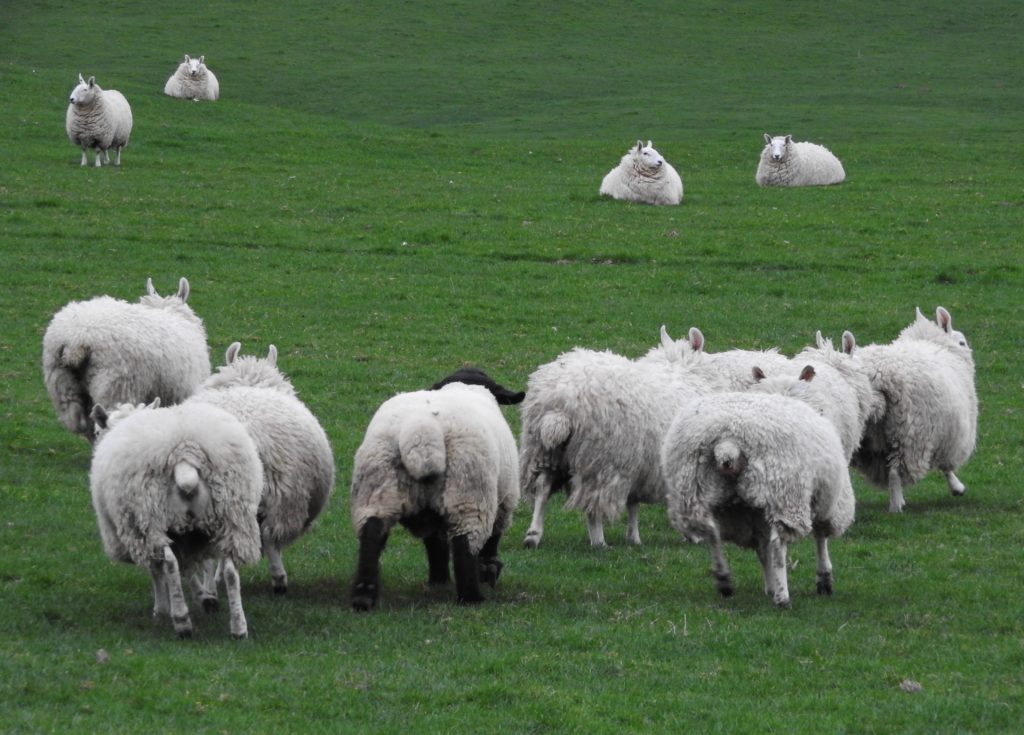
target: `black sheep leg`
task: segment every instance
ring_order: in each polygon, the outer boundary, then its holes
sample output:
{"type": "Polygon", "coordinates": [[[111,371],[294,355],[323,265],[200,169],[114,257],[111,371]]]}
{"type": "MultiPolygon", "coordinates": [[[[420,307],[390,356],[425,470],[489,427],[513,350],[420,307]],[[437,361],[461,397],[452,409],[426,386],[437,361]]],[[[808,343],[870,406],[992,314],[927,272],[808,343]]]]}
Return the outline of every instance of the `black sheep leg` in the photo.
{"type": "Polygon", "coordinates": [[[388,535],[381,518],[371,517],[364,524],[359,537],[359,553],[355,579],[352,586],[351,603],[355,611],[363,612],[371,610],[377,602],[380,586],[380,556],[386,544],[388,535]]]}
{"type": "Polygon", "coordinates": [[[476,604],[483,602],[484,598],[480,590],[479,563],[477,556],[470,551],[469,541],[465,534],[452,538],[452,552],[458,604],[476,604]]]}
{"type": "Polygon", "coordinates": [[[423,538],[427,556],[428,566],[428,583],[432,585],[447,584],[451,578],[449,568],[449,547],[446,530],[442,528],[423,538]]]}
{"type": "Polygon", "coordinates": [[[496,533],[487,540],[482,549],[479,556],[480,581],[489,585],[493,588],[496,584],[503,568],[503,564],[498,557],[498,548],[501,538],[501,533],[496,533]]]}

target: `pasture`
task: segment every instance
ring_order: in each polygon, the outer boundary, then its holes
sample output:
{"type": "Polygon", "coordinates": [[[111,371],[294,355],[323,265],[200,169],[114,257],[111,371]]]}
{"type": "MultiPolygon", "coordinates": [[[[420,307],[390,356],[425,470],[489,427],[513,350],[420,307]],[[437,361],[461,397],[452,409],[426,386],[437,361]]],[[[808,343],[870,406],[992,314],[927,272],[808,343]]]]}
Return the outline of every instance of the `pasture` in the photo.
{"type": "MultiPolygon", "coordinates": [[[[0,122],[7,139],[0,183],[0,402],[0,729],[9,732],[268,732],[281,731],[557,733],[653,732],[1014,733],[1024,721],[1024,518],[1021,378],[1024,202],[1024,55],[1020,6],[1011,2],[716,3],[526,2],[243,3],[221,0],[193,5],[81,1],[5,3],[0,8],[0,122]],[[921,310],[947,307],[974,350],[980,406],[978,450],[960,474],[968,494],[952,498],[939,472],[906,491],[907,511],[890,516],[885,495],[854,475],[858,521],[831,546],[837,594],[816,598],[810,540],[791,549],[792,610],[776,611],[763,595],[755,554],[729,547],[737,595],[722,601],[713,589],[706,548],[685,544],[669,526],[662,506],[641,509],[642,548],[624,546],[624,521],[606,528],[611,549],[590,550],[582,518],[550,504],[544,541],[536,552],[521,548],[530,513],[523,505],[501,551],[506,571],[485,605],[457,608],[452,589],[428,589],[422,544],[397,529],[383,557],[381,607],[363,616],[348,610],[356,547],[346,501],[352,458],[374,409],[394,392],[424,388],[466,362],[483,367],[504,384],[521,389],[535,367],[578,345],[638,356],[657,342],[662,323],[676,337],[699,325],[711,351],[777,346],[787,353],[849,328],[861,344],[890,341],[921,310]],[[259,354],[275,343],[281,366],[331,437],[338,473],[336,492],[315,528],[284,553],[291,584],[287,600],[273,597],[265,561],[241,571],[250,640],[229,640],[226,610],[205,617],[193,606],[195,638],[178,642],[168,621],[152,621],[149,577],[139,569],[111,564],[102,553],[88,491],[89,446],[59,425],[41,380],[41,338],[51,315],[68,301],[106,294],[136,301],[148,277],[165,293],[184,275],[192,284],[189,302],[205,322],[215,366],[233,340],[259,354]],[[136,123],[120,168],[83,168],[63,129],[67,96],[80,72],[128,97],[136,123]],[[753,180],[764,131],[824,143],[843,160],[848,180],[829,189],[760,189],[753,180]],[[684,178],[683,205],[653,208],[599,198],[600,179],[638,138],[649,139],[684,178]],[[184,54],[203,55],[220,80],[221,101],[197,104],[163,96],[162,86],[184,54]]],[[[502,409],[517,433],[517,408],[502,409]]]]}

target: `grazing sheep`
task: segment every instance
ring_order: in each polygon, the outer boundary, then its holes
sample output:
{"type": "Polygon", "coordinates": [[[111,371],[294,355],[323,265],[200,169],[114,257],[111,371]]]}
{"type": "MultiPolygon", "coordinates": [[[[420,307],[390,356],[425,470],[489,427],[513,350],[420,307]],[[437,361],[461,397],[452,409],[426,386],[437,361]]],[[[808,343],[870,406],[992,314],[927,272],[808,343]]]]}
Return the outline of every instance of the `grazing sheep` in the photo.
{"type": "Polygon", "coordinates": [[[94,439],[94,424],[90,416],[93,405],[112,406],[123,403],[149,402],[158,397],[167,405],[181,403],[211,374],[205,327],[186,302],[190,292],[188,280],[181,277],[176,295],[161,297],[153,288],[151,279],[147,279],[145,295],[135,304],[105,296],[81,302],[72,301],[55,314],[43,337],[43,372],[46,386],[59,418],[70,431],[82,435],[91,443],[94,439]]]}
{"type": "Polygon", "coordinates": [[[691,342],[672,343],[662,327],[662,344],[637,361],[611,353],[577,348],[538,368],[529,378],[526,397],[521,410],[520,471],[525,495],[534,501],[533,519],[523,541],[526,548],[537,548],[543,535],[544,507],[552,492],[565,488],[569,494],[565,507],[585,511],[591,546],[606,547],[603,523],[617,519],[625,509],[628,513],[626,543],[639,545],[638,504],[665,502],[665,484],[658,458],[663,437],[680,405],[710,391],[710,386],[695,370],[704,338],[696,328],[690,330],[691,342]]]}
{"type": "Polygon", "coordinates": [[[637,140],[636,146],[628,151],[622,158],[619,164],[605,176],[600,187],[599,193],[616,199],[656,205],[679,205],[683,197],[683,183],[678,173],[652,146],[652,142],[648,139],[646,147],[641,140],[637,140]]]}
{"type": "Polygon", "coordinates": [[[78,83],[70,94],[66,117],[66,132],[71,143],[81,147],[81,166],[88,165],[87,150],[91,148],[95,150],[94,166],[99,167],[104,163],[109,163],[109,149],[113,148],[116,154],[115,165],[120,167],[122,150],[128,143],[133,124],[131,108],[124,96],[118,90],[103,90],[91,75],[86,82],[80,73],[78,83]]]}
{"type": "Polygon", "coordinates": [[[247,625],[242,606],[237,565],[256,562],[260,555],[260,534],[256,515],[262,481],[262,470],[255,446],[239,421],[219,408],[203,404],[187,403],[170,408],[122,406],[110,418],[99,404],[92,412],[104,430],[93,455],[90,477],[92,499],[104,548],[110,559],[149,568],[153,583],[154,615],[169,614],[178,637],[191,637],[192,625],[182,586],[182,577],[208,560],[218,560],[223,571],[230,611],[230,632],[235,639],[247,637],[247,625]]]}
{"type": "Polygon", "coordinates": [[[376,605],[380,588],[380,557],[394,523],[399,522],[424,541],[431,585],[449,582],[449,554],[453,564],[458,604],[482,603],[481,582],[495,586],[502,569],[497,550],[502,536],[508,528],[520,496],[515,439],[493,395],[484,387],[455,382],[436,390],[401,393],[381,404],[371,421],[355,456],[351,493],[351,516],[359,542],[358,563],[352,587],[352,609],[366,612],[376,605]]]}
{"type": "Polygon", "coordinates": [[[297,396],[293,386],[277,367],[277,349],[271,344],[266,359],[239,355],[241,344],[236,342],[227,347],[225,365],[209,377],[190,401],[215,405],[236,417],[246,428],[256,445],[263,468],[264,477],[259,512],[259,519],[263,553],[267,558],[275,594],[287,593],[288,579],[282,558],[282,549],[308,531],[326,504],[334,487],[335,471],[333,455],[327,436],[317,419],[297,396]]]}
{"type": "Polygon", "coordinates": [[[463,367],[432,385],[431,390],[437,390],[448,384],[455,382],[467,384],[481,385],[485,387],[492,393],[499,404],[510,405],[521,403],[525,397],[525,392],[516,392],[508,389],[495,382],[482,369],[470,367],[463,367]]]}
{"type": "Polygon", "coordinates": [[[755,178],[757,184],[763,187],[770,186],[791,187],[829,185],[841,183],[845,178],[845,172],[841,163],[836,156],[823,146],[808,142],[794,142],[791,135],[773,137],[765,132],[764,137],[766,145],[761,154],[755,178]]]}
{"type": "Polygon", "coordinates": [[[790,606],[786,566],[787,545],[813,532],[817,543],[817,593],[831,595],[833,587],[832,567],[827,548],[827,538],[840,535],[853,523],[855,501],[842,446],[833,426],[803,401],[775,394],[727,392],[706,396],[684,406],[674,420],[662,446],[661,458],[668,487],[667,503],[670,522],[684,537],[706,540],[710,545],[716,586],[723,597],[733,593],[729,567],[722,549],[723,540],[756,550],[763,569],[765,591],[779,608],[790,606]]]}
{"type": "Polygon", "coordinates": [[[172,97],[196,101],[205,100],[214,101],[219,98],[219,84],[216,76],[204,63],[205,56],[195,59],[186,54],[183,61],[167,81],[164,88],[164,94],[172,97]]]}
{"type": "Polygon", "coordinates": [[[975,369],[972,352],[963,334],[953,329],[950,312],[939,306],[933,323],[917,309],[915,322],[905,328],[893,342],[887,345],[868,345],[858,351],[874,389],[885,398],[884,414],[868,423],[863,442],[853,458],[853,465],[871,482],[890,492],[889,512],[900,512],[904,506],[903,487],[917,483],[933,468],[944,472],[952,496],[962,495],[967,489],[954,473],[971,457],[976,444],[978,404],[974,379],[975,369]]]}

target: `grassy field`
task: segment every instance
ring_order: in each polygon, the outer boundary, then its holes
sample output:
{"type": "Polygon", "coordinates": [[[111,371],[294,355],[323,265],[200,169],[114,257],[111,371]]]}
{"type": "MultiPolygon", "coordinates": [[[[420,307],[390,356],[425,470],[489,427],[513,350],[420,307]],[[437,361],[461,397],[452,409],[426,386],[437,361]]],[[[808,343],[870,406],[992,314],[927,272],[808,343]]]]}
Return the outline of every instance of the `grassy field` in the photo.
{"type": "Polygon", "coordinates": [[[6,732],[643,732],[1016,733],[1024,720],[1021,384],[1024,202],[1024,52],[1019,5],[1011,2],[686,4],[476,2],[358,4],[209,2],[190,6],[82,1],[0,4],[0,120],[7,142],[0,182],[0,406],[0,698],[6,732]],[[683,544],[658,506],[641,512],[643,548],[625,548],[622,523],[607,530],[612,549],[590,550],[581,517],[552,505],[541,549],[520,548],[530,513],[524,506],[504,547],[505,574],[489,601],[475,610],[454,606],[452,590],[427,590],[422,547],[404,532],[394,533],[383,561],[382,606],[369,616],[350,613],[346,591],[356,558],[346,499],[352,457],[373,410],[394,392],[424,387],[463,363],[482,365],[505,384],[522,387],[534,368],[577,344],[637,356],[655,344],[662,323],[677,337],[696,324],[712,349],[777,346],[791,354],[823,333],[852,329],[861,344],[891,340],[920,307],[929,314],[941,303],[974,347],[981,412],[977,453],[960,475],[969,493],[952,499],[938,474],[908,491],[906,513],[889,516],[886,496],[855,477],[859,521],[834,546],[836,597],[815,598],[813,543],[792,549],[792,610],[777,612],[762,595],[755,555],[729,548],[738,594],[720,601],[711,586],[706,549],[683,544]],[[285,553],[292,586],[287,600],[273,598],[265,563],[242,571],[250,640],[231,642],[225,613],[195,617],[196,639],[179,643],[167,621],[151,621],[149,582],[141,570],[110,564],[102,554],[88,492],[89,446],[59,426],[42,384],[39,345],[50,316],[68,301],[106,293],[134,301],[150,275],[163,293],[184,274],[192,284],[191,304],[205,320],[215,364],[234,339],[252,353],[277,344],[281,365],[327,430],[337,457],[338,488],[316,528],[285,553]],[[121,168],[82,168],[62,129],[66,100],[79,72],[129,97],[136,125],[121,168]],[[765,130],[825,143],[844,160],[848,182],[825,190],[763,190],[752,181],[765,130]],[[687,192],[682,207],[652,208],[599,199],[603,174],[642,136],[681,172],[687,192]],[[221,82],[222,100],[200,105],[165,98],[161,88],[183,54],[204,55],[221,82]]]}

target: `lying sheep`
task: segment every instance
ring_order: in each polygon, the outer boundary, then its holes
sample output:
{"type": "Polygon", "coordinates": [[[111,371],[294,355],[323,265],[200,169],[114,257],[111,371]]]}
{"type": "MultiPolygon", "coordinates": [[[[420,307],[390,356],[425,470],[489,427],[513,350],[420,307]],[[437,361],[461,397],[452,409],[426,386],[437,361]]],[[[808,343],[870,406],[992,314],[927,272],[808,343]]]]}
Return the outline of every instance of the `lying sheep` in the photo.
{"type": "Polygon", "coordinates": [[[80,73],[78,83],[70,94],[66,117],[66,132],[71,143],[82,148],[81,166],[88,165],[87,150],[91,148],[95,150],[94,166],[99,167],[104,163],[109,163],[109,149],[113,148],[116,154],[115,165],[120,166],[122,149],[128,144],[133,124],[131,108],[124,96],[118,90],[103,90],[91,75],[86,82],[80,73]]]}
{"type": "Polygon", "coordinates": [[[380,588],[380,557],[394,523],[399,522],[425,543],[431,585],[449,582],[449,554],[453,564],[457,599],[460,604],[482,603],[481,580],[494,587],[503,568],[497,554],[501,537],[508,528],[520,496],[515,441],[492,393],[482,386],[454,382],[436,390],[401,393],[384,402],[376,412],[355,455],[351,494],[351,516],[359,542],[358,563],[352,587],[352,608],[357,611],[368,611],[376,605],[380,588]]]}
{"type": "Polygon", "coordinates": [[[164,94],[172,97],[196,101],[205,100],[214,101],[219,98],[219,85],[216,75],[204,64],[205,56],[200,56],[197,60],[186,54],[183,61],[167,81],[164,88],[164,94]]]}
{"type": "Polygon", "coordinates": [[[167,405],[179,403],[189,397],[211,373],[205,327],[186,302],[190,292],[188,280],[181,277],[176,295],[162,298],[153,288],[151,279],[147,279],[145,295],[135,304],[105,296],[81,302],[71,302],[55,314],[47,328],[43,340],[43,369],[45,384],[58,416],[67,428],[93,442],[94,424],[90,416],[93,405],[113,406],[122,403],[149,402],[158,396],[167,405]]]}
{"type": "Polygon", "coordinates": [[[619,164],[608,173],[602,181],[599,193],[616,199],[656,205],[679,205],[683,197],[683,184],[677,171],[653,148],[649,139],[645,146],[641,140],[637,140],[636,145],[623,156],[619,164]]]}
{"type": "Polygon", "coordinates": [[[786,565],[787,545],[813,532],[817,543],[817,593],[832,594],[833,577],[826,539],[843,534],[853,521],[855,501],[843,450],[834,426],[803,401],[775,394],[727,392],[706,396],[683,406],[668,431],[661,449],[661,460],[668,487],[667,504],[671,524],[687,538],[709,541],[716,586],[722,596],[731,596],[733,589],[729,567],[722,549],[723,540],[756,550],[763,569],[765,591],[779,608],[790,606],[786,565]]]}
{"type": "Polygon", "coordinates": [[[169,614],[178,637],[191,637],[192,627],[181,579],[210,558],[221,562],[230,610],[230,632],[235,639],[247,637],[247,625],[242,606],[237,565],[256,562],[260,555],[260,539],[257,515],[263,473],[255,447],[242,425],[231,415],[213,406],[190,403],[168,408],[127,406],[111,421],[100,404],[92,411],[104,429],[94,452],[90,474],[91,495],[104,548],[110,559],[147,567],[152,575],[155,615],[169,614]]]}
{"type": "Polygon", "coordinates": [[[950,313],[940,305],[936,312],[936,322],[929,320],[917,309],[915,322],[904,329],[895,341],[887,345],[868,345],[858,351],[874,389],[885,398],[884,414],[868,423],[863,442],[853,458],[853,465],[872,483],[889,490],[889,512],[900,512],[905,505],[902,487],[917,483],[933,468],[944,471],[951,495],[960,496],[967,490],[955,473],[972,455],[976,443],[978,405],[974,379],[975,370],[972,352],[963,334],[953,329],[950,313]]]}
{"type": "Polygon", "coordinates": [[[267,558],[275,595],[287,593],[288,579],[282,558],[282,549],[307,531],[324,508],[333,490],[335,471],[333,455],[327,436],[317,419],[298,398],[293,386],[277,367],[277,349],[271,344],[266,359],[239,355],[241,345],[236,341],[227,348],[224,365],[204,383],[189,403],[199,402],[214,405],[233,415],[245,426],[256,445],[263,468],[264,478],[259,509],[259,519],[263,553],[267,558]]]}
{"type": "Polygon", "coordinates": [[[538,368],[529,378],[525,400],[521,409],[520,466],[524,494],[534,501],[533,519],[523,541],[526,548],[537,548],[543,535],[544,506],[553,492],[565,488],[569,494],[566,507],[585,512],[589,539],[593,547],[605,547],[604,522],[616,520],[626,509],[628,516],[626,543],[639,545],[638,504],[664,502],[665,486],[658,459],[663,437],[680,405],[710,391],[710,385],[692,368],[703,345],[699,330],[691,329],[690,336],[698,348],[684,340],[673,344],[662,327],[662,344],[637,361],[611,353],[577,348],[538,368]]]}
{"type": "Polygon", "coordinates": [[[755,178],[757,184],[763,187],[772,186],[791,187],[829,185],[841,183],[845,178],[845,172],[841,163],[836,156],[823,146],[808,142],[794,142],[791,135],[779,136],[774,137],[765,132],[764,139],[766,144],[761,154],[755,178]]]}

